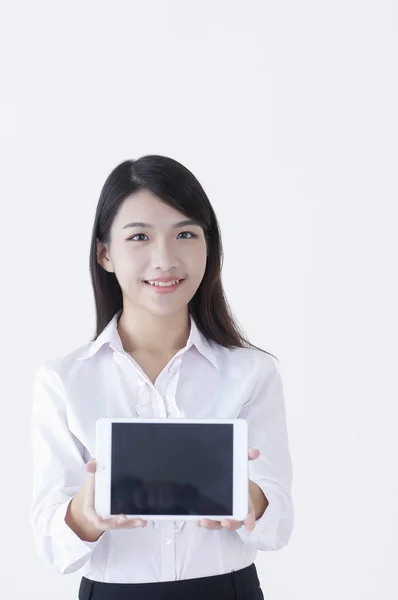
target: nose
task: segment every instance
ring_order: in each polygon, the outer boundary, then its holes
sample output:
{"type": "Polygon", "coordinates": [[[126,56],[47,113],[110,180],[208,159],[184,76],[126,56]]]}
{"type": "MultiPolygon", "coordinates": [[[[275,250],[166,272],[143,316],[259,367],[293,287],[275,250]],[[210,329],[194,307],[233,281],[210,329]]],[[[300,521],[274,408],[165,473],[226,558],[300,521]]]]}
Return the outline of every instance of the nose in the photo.
{"type": "Polygon", "coordinates": [[[151,260],[151,264],[153,269],[157,269],[162,271],[167,272],[174,268],[178,268],[180,264],[180,261],[177,255],[176,248],[172,244],[165,242],[160,241],[152,246],[153,250],[151,260]]]}

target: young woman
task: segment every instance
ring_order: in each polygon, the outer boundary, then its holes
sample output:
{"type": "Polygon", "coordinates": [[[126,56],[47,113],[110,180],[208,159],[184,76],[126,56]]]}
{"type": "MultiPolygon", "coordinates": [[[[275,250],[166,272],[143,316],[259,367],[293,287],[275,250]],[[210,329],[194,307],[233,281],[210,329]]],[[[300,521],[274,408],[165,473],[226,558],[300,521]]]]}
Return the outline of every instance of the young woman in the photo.
{"type": "Polygon", "coordinates": [[[264,598],[254,563],[258,549],[275,551],[287,545],[293,528],[292,477],[282,382],[273,355],[254,346],[240,332],[227,303],[221,281],[222,247],[218,222],[207,195],[194,175],[179,162],[164,156],[150,155],[121,163],[111,172],[101,191],[92,232],[90,266],[96,309],[96,332],[92,341],[64,356],[47,362],[38,369],[35,381],[33,420],[33,450],[34,484],[30,516],[39,558],[62,574],[79,571],[82,576],[79,591],[79,600],[231,599],[252,600],[264,598]],[[94,507],[95,449],[95,423],[101,416],[132,417],[241,418],[247,420],[249,432],[249,507],[245,521],[146,521],[126,518],[122,515],[105,520],[96,515],[94,507]]]}

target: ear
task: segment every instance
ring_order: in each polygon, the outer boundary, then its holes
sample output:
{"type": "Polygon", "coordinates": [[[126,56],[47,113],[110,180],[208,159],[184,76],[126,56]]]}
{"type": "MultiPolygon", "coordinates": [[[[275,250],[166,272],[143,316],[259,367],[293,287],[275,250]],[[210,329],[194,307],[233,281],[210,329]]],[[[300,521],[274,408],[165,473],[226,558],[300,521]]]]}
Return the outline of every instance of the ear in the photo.
{"type": "Polygon", "coordinates": [[[110,256],[108,245],[102,242],[101,243],[97,238],[96,242],[97,262],[108,272],[115,272],[113,265],[112,260],[110,256]]]}

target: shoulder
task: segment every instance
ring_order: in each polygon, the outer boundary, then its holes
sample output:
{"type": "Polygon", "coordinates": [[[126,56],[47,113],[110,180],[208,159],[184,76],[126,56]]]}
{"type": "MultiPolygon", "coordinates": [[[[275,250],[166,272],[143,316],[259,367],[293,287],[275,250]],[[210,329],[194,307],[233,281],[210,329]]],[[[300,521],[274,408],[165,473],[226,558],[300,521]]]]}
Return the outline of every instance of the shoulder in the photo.
{"type": "Polygon", "coordinates": [[[91,347],[91,342],[88,342],[69,352],[63,355],[51,358],[40,364],[36,371],[36,379],[51,378],[56,380],[60,383],[64,382],[77,373],[82,371],[85,367],[85,361],[81,359],[91,347]]]}

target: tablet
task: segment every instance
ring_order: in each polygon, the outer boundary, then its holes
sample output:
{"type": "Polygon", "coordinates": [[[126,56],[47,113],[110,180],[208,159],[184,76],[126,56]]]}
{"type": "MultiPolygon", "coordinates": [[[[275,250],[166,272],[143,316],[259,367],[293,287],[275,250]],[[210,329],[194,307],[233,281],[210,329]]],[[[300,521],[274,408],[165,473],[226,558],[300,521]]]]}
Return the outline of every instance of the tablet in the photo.
{"type": "Polygon", "coordinates": [[[247,422],[242,419],[208,419],[162,418],[100,418],[96,424],[96,451],[97,469],[95,479],[95,511],[103,518],[123,514],[130,518],[137,517],[147,520],[190,520],[207,518],[220,521],[225,518],[244,520],[248,513],[248,441],[247,422]]]}

